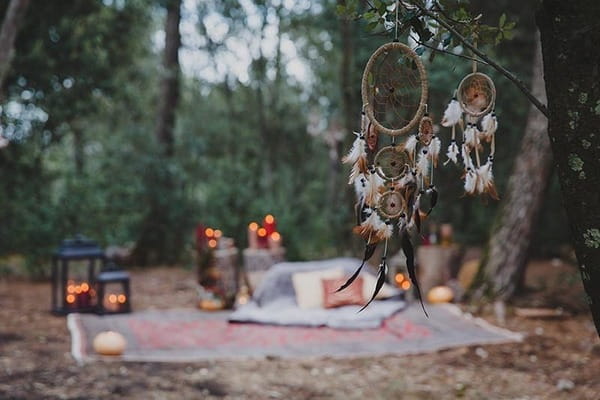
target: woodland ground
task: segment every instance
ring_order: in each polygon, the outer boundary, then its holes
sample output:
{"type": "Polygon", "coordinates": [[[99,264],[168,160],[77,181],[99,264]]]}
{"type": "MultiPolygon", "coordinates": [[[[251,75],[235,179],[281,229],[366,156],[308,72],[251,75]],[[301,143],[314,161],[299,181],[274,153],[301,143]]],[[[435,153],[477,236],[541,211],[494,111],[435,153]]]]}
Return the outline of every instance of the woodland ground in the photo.
{"type": "MultiPolygon", "coordinates": [[[[78,366],[69,354],[70,338],[64,317],[55,317],[48,312],[50,292],[48,284],[9,280],[0,281],[0,399],[325,399],[522,399],[591,399],[600,400],[600,342],[582,300],[581,290],[575,268],[558,263],[541,262],[531,265],[526,281],[530,289],[515,302],[521,305],[564,306],[568,316],[560,319],[525,319],[514,316],[509,306],[505,327],[526,333],[527,337],[522,343],[456,348],[431,354],[408,356],[391,356],[342,360],[324,359],[309,361],[274,359],[247,361],[216,361],[196,363],[140,363],[100,362],[78,366]]],[[[135,309],[189,307],[195,304],[194,272],[177,268],[155,268],[133,271],[133,295],[135,309]]],[[[482,316],[495,324],[494,316],[484,309],[482,316]]]]}

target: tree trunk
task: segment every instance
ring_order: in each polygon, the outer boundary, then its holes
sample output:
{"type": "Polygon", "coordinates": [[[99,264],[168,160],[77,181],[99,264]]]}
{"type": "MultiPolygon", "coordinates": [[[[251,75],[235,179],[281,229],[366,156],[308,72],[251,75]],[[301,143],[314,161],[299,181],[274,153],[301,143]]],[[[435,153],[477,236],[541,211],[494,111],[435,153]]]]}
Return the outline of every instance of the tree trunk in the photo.
{"type": "Polygon", "coordinates": [[[181,0],[169,0],[167,3],[167,14],[165,26],[165,46],[163,58],[163,74],[160,92],[158,113],[155,133],[158,140],[162,147],[164,154],[168,157],[172,157],[174,150],[174,137],[175,113],[179,98],[179,79],[180,71],[178,53],[181,44],[181,40],[179,28],[181,16],[180,10],[181,4],[181,0]]]}
{"type": "MultiPolygon", "coordinates": [[[[547,119],[533,104],[530,108],[524,136],[507,186],[506,193],[488,244],[488,249],[477,278],[474,293],[474,298],[489,297],[505,301],[514,293],[526,264],[533,231],[537,221],[551,172],[552,157],[550,143],[547,134],[547,119]]],[[[545,93],[542,66],[541,46],[538,39],[535,50],[531,88],[533,94],[545,103],[545,93]]]]}
{"type": "Polygon", "coordinates": [[[13,55],[14,49],[14,45],[19,28],[31,0],[11,0],[6,11],[0,32],[0,89],[3,87],[4,79],[8,71],[13,55]]]}
{"type": "Polygon", "coordinates": [[[596,0],[575,0],[567,2],[560,0],[544,0],[536,17],[541,35],[545,82],[548,99],[549,121],[548,129],[572,238],[587,298],[597,330],[600,334],[600,124],[600,52],[597,47],[600,42],[600,30],[597,25],[600,18],[600,2],[596,0]]]}

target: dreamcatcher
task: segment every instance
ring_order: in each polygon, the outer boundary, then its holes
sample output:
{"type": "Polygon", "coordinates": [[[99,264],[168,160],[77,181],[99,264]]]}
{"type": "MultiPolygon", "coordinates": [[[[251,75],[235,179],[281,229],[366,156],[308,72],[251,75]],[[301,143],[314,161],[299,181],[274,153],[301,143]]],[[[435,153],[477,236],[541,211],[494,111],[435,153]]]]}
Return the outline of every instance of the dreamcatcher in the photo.
{"type": "Polygon", "coordinates": [[[463,78],[458,87],[453,98],[446,108],[441,124],[446,127],[452,127],[452,137],[447,152],[448,162],[459,163],[459,155],[464,167],[464,187],[465,193],[471,195],[486,194],[495,200],[499,199],[495,186],[492,171],[495,149],[495,135],[498,125],[497,118],[494,110],[496,95],[495,85],[489,76],[477,71],[475,61],[473,67],[473,72],[463,78]],[[482,163],[480,152],[484,151],[484,144],[489,144],[489,149],[486,161],[482,163]],[[456,139],[456,128],[457,124],[462,132],[462,143],[458,143],[456,139]]]}
{"type": "Polygon", "coordinates": [[[426,71],[418,55],[405,44],[393,42],[382,46],[373,53],[364,70],[361,89],[363,104],[361,131],[355,133],[356,138],[349,153],[343,158],[343,162],[352,165],[349,184],[354,184],[357,198],[356,211],[357,224],[354,231],[365,240],[365,250],[361,265],[338,291],[346,288],[357,278],[363,266],[373,255],[378,245],[384,243],[383,255],[379,266],[377,282],[373,295],[361,311],[374,299],[384,284],[387,274],[387,258],[388,242],[396,231],[400,237],[401,246],[406,256],[408,274],[415,288],[416,294],[423,306],[414,263],[414,252],[411,235],[420,230],[421,219],[429,214],[437,201],[437,192],[433,183],[433,170],[437,164],[442,142],[433,133],[433,123],[427,112],[427,101],[428,89],[426,71]],[[418,126],[418,133],[410,135],[402,142],[396,142],[397,137],[408,134],[418,126]],[[384,144],[380,133],[390,137],[389,142],[384,144]]]}

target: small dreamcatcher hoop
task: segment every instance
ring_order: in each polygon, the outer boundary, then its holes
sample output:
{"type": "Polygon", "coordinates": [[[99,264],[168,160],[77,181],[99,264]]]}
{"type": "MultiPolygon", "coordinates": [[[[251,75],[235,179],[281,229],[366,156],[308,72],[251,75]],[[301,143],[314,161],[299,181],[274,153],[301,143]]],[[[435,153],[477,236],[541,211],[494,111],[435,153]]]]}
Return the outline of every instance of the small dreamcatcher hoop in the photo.
{"type": "Polygon", "coordinates": [[[496,91],[495,86],[492,80],[488,75],[478,72],[473,72],[463,78],[458,87],[457,94],[457,99],[463,111],[470,116],[478,118],[488,113],[494,108],[496,96],[496,91]]]}
{"type": "Polygon", "coordinates": [[[391,42],[383,45],[372,54],[364,70],[361,88],[363,104],[368,118],[377,130],[391,136],[403,135],[411,131],[419,122],[425,110],[428,94],[427,74],[424,66],[419,56],[408,46],[399,42],[391,42]]]}
{"type": "Polygon", "coordinates": [[[388,146],[381,149],[375,156],[374,160],[375,172],[382,178],[388,180],[393,180],[398,179],[405,174],[409,160],[408,154],[398,146],[388,146]]]}

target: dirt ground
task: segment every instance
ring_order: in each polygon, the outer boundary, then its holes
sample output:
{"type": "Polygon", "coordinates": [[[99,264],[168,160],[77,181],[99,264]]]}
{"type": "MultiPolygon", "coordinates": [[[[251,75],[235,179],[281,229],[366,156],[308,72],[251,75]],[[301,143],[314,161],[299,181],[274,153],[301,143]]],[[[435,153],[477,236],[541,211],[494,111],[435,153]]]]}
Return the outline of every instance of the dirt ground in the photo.
{"type": "MultiPolygon", "coordinates": [[[[79,366],[70,355],[70,338],[64,317],[53,316],[48,312],[50,296],[49,284],[9,280],[0,281],[0,399],[331,399],[485,399],[570,399],[600,399],[600,342],[582,301],[581,290],[575,269],[560,263],[542,262],[530,266],[527,279],[529,290],[515,302],[521,305],[564,307],[568,316],[557,319],[526,319],[514,316],[510,305],[504,327],[526,333],[527,337],[522,343],[457,348],[432,354],[350,359],[346,360],[320,359],[299,361],[278,359],[246,361],[216,361],[197,363],[144,363],[98,362],[79,366]]],[[[194,272],[176,268],[155,268],[133,271],[133,304],[135,309],[190,307],[195,304],[194,272]]],[[[481,316],[496,324],[492,313],[483,309],[481,316]]]]}

